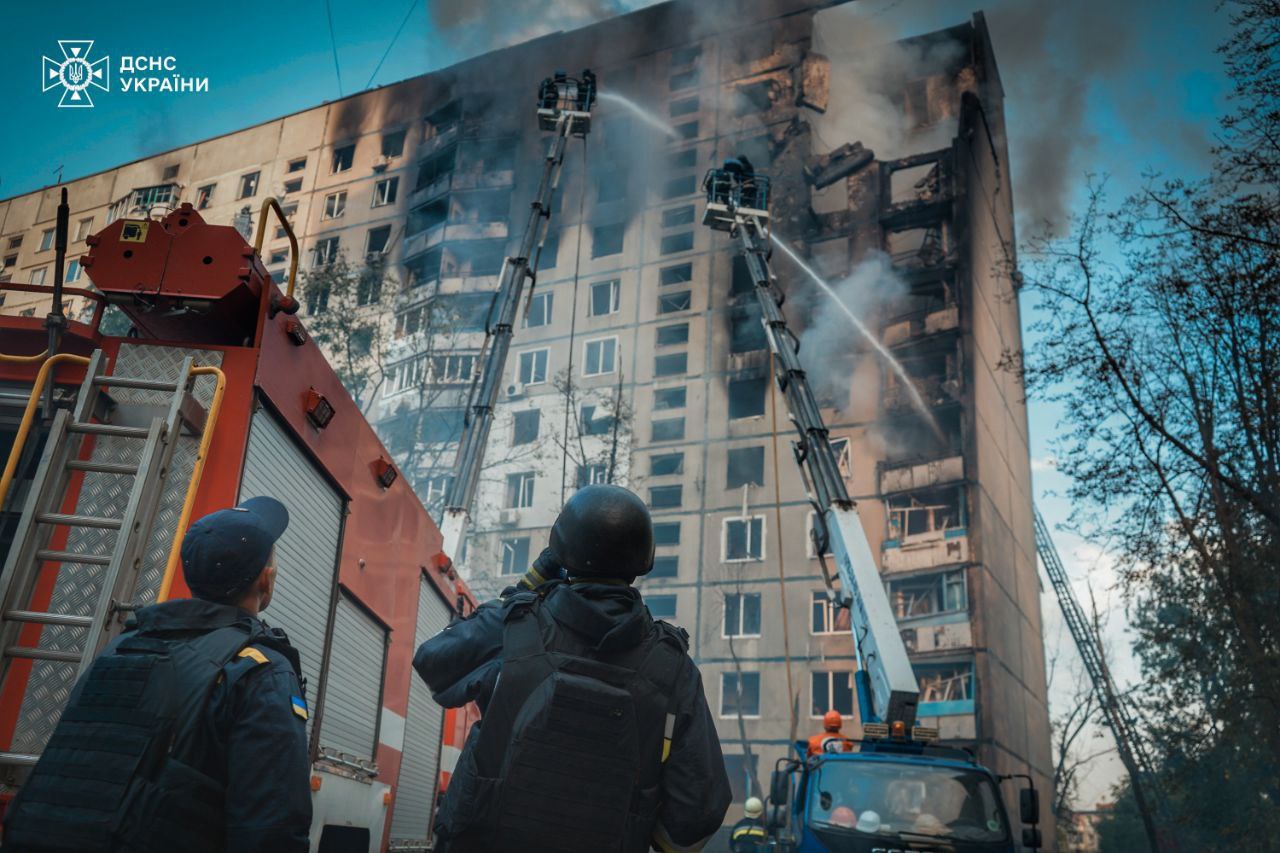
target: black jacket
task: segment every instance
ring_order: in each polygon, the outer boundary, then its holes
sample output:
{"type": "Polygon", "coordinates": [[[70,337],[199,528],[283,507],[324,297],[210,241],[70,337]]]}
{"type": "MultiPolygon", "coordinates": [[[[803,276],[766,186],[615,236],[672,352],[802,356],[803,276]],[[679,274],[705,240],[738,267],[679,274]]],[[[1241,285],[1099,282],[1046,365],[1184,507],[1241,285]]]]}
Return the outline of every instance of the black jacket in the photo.
{"type": "MultiPolygon", "coordinates": [[[[715,727],[706,701],[698,669],[687,655],[675,689],[678,711],[671,753],[662,770],[662,795],[654,841],[662,850],[699,850],[720,827],[732,797],[715,727]]],[[[436,701],[446,707],[458,707],[474,700],[483,713],[494,691],[501,665],[504,620],[507,604],[499,599],[482,604],[468,619],[456,621],[418,648],[413,666],[430,688],[436,701]]],[[[558,642],[567,642],[586,656],[606,656],[653,640],[659,630],[635,588],[600,584],[568,584],[556,582],[543,587],[545,610],[554,618],[554,630],[568,632],[558,642]]],[[[475,732],[463,749],[474,748],[475,732]]],[[[459,760],[459,769],[468,762],[459,760]]]]}
{"type": "MultiPolygon", "coordinates": [[[[174,797],[208,822],[204,829],[175,818],[161,826],[154,821],[173,814],[150,815],[143,806],[126,805],[131,820],[140,821],[139,828],[112,832],[111,850],[135,849],[124,837],[140,833],[155,847],[160,836],[166,849],[206,849],[217,846],[238,853],[307,853],[312,816],[305,694],[299,678],[297,654],[282,631],[272,629],[237,607],[185,598],[144,608],[90,666],[71,694],[67,709],[81,709],[79,698],[88,690],[101,692],[103,681],[123,657],[137,657],[136,649],[187,648],[185,661],[208,660],[209,672],[187,686],[168,683],[169,694],[208,696],[177,712],[181,722],[167,751],[175,762],[198,771],[206,781],[195,785],[189,777],[161,775],[151,786],[169,789],[174,797]]],[[[28,808],[21,792],[6,820],[12,821],[25,808],[30,815],[68,813],[74,823],[80,802],[64,783],[68,798],[40,799],[28,808]]],[[[94,744],[80,747],[85,761],[102,763],[111,753],[116,738],[132,736],[132,731],[106,724],[94,744]]],[[[55,780],[68,742],[58,751],[52,745],[68,722],[66,713],[35,773],[46,767],[55,780]]],[[[45,851],[41,841],[17,844],[9,837],[3,851],[45,851]]],[[[145,690],[132,717],[141,720],[153,708],[145,690]]],[[[46,792],[59,790],[57,783],[45,786],[46,792]]],[[[93,769],[76,767],[77,774],[93,769]]],[[[196,670],[187,669],[188,681],[196,670]]]]}

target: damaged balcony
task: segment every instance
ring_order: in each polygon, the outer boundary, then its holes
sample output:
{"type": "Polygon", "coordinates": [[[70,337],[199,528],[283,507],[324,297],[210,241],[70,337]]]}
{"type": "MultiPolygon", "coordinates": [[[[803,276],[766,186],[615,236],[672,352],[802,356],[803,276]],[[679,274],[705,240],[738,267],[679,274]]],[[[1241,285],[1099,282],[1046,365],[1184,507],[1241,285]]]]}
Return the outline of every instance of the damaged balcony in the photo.
{"type": "Polygon", "coordinates": [[[909,285],[908,293],[893,301],[881,326],[881,339],[886,346],[897,347],[921,337],[959,330],[960,314],[955,292],[949,276],[939,278],[923,278],[909,285]]]}
{"type": "Polygon", "coordinates": [[[909,388],[894,370],[887,372],[882,400],[883,408],[889,412],[916,407],[920,401],[929,409],[961,403],[963,391],[961,349],[954,335],[917,339],[897,348],[895,355],[910,380],[909,388]]]}
{"type": "Polygon", "coordinates": [[[962,480],[964,476],[963,456],[958,455],[913,464],[882,468],[880,479],[880,492],[885,495],[937,486],[962,480]]]}
{"type": "Polygon", "coordinates": [[[456,145],[450,145],[421,159],[413,191],[409,198],[409,208],[417,207],[451,191],[509,189],[514,186],[516,143],[515,139],[502,139],[477,143],[461,149],[456,145]]]}
{"type": "Polygon", "coordinates": [[[900,624],[900,633],[910,654],[924,654],[970,648],[972,644],[972,632],[969,620],[965,570],[961,568],[893,578],[886,581],[885,587],[895,618],[900,624]]]}
{"type": "Polygon", "coordinates": [[[488,190],[464,193],[455,193],[430,201],[410,211],[404,253],[406,259],[412,259],[441,244],[454,241],[505,240],[508,235],[508,218],[510,211],[510,192],[506,190],[488,190]]]}
{"type": "Polygon", "coordinates": [[[950,214],[950,203],[954,196],[951,177],[951,149],[936,151],[881,163],[881,203],[880,222],[887,231],[901,231],[913,228],[932,226],[950,214]]]}
{"type": "Polygon", "coordinates": [[[969,556],[967,533],[967,509],[963,484],[911,491],[887,497],[885,502],[888,521],[887,534],[882,546],[882,567],[885,572],[899,572],[925,569],[966,562],[969,556]]]}
{"type": "Polygon", "coordinates": [[[409,256],[407,244],[405,266],[409,289],[431,286],[438,289],[444,280],[449,280],[451,289],[489,288],[495,285],[505,259],[506,239],[453,242],[435,246],[409,256]]]}
{"type": "Polygon", "coordinates": [[[886,230],[884,247],[896,271],[910,282],[922,277],[942,277],[955,261],[955,248],[952,244],[949,225],[945,222],[938,222],[924,227],[908,227],[898,230],[886,230]]]}

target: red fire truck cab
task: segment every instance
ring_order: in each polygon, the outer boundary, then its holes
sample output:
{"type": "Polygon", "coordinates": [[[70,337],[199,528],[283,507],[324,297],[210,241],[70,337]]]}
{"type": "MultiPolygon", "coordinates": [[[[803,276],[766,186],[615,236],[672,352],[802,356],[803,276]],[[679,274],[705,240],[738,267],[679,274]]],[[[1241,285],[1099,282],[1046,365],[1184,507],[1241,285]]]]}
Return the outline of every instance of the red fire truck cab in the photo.
{"type": "MultiPolygon", "coordinates": [[[[282,290],[270,279],[258,254],[233,227],[208,225],[189,204],[159,219],[120,219],[92,237],[82,263],[98,292],[81,292],[98,303],[91,319],[66,324],[55,353],[45,353],[47,332],[42,319],[0,316],[0,460],[9,460],[7,499],[0,494],[0,553],[6,554],[1,627],[6,643],[0,699],[0,792],[12,794],[40,753],[83,662],[121,627],[132,608],[187,594],[174,548],[189,521],[254,495],[272,495],[287,504],[292,522],[277,547],[278,584],[266,621],[285,630],[299,651],[307,684],[314,807],[313,850],[427,849],[435,803],[475,712],[439,709],[410,667],[415,647],[475,603],[441,551],[441,534],[298,318],[291,282],[282,290]],[[107,304],[122,310],[132,327],[126,336],[105,335],[99,328],[107,304]],[[138,529],[128,543],[110,525],[123,518],[138,529]]],[[[271,200],[260,211],[259,235],[264,229],[271,200]]],[[[24,285],[0,285],[0,289],[51,290],[24,285]]]]}

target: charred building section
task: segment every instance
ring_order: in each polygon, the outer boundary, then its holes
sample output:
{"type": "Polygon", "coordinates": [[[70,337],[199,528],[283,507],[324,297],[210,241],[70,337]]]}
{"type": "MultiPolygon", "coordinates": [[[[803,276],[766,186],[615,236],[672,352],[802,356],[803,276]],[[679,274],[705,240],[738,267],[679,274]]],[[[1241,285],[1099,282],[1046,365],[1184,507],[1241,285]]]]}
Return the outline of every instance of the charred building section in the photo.
{"type": "MultiPolygon", "coordinates": [[[[848,615],[830,608],[809,536],[810,507],[790,451],[790,426],[769,382],[769,356],[748,277],[731,245],[700,226],[702,175],[727,157],[742,155],[771,179],[774,230],[829,282],[901,368],[893,368],[794,264],[774,252],[789,315],[873,547],[921,685],[921,718],[999,773],[1030,773],[1043,793],[1052,789],[1024,389],[997,365],[1001,351],[1020,348],[1011,200],[1000,83],[983,18],[895,44],[863,43],[854,5],[796,0],[742,0],[731,6],[676,0],[575,31],[551,35],[428,74],[71,182],[73,259],[87,236],[115,218],[190,200],[209,221],[252,227],[263,196],[278,195],[302,240],[302,267],[315,274],[337,261],[384,266],[389,281],[343,302],[323,288],[302,293],[304,321],[315,327],[340,309],[375,318],[377,368],[361,402],[425,504],[438,510],[447,487],[504,258],[516,250],[546,149],[532,112],[536,82],[556,68],[595,70],[601,85],[590,137],[570,147],[548,232],[537,250],[538,277],[521,310],[477,498],[472,532],[456,560],[480,594],[502,588],[538,555],[562,500],[579,485],[612,479],[648,500],[656,523],[657,561],[641,587],[654,615],[686,626],[716,715],[738,801],[765,788],[774,760],[790,750],[793,706],[801,736],[830,708],[854,715],[848,615]]],[[[55,189],[0,201],[2,273],[18,281],[50,281],[55,189]]],[[[267,267],[281,280],[290,258],[282,232],[266,246],[267,267]]],[[[0,309],[42,317],[46,307],[24,301],[0,309]]]]}

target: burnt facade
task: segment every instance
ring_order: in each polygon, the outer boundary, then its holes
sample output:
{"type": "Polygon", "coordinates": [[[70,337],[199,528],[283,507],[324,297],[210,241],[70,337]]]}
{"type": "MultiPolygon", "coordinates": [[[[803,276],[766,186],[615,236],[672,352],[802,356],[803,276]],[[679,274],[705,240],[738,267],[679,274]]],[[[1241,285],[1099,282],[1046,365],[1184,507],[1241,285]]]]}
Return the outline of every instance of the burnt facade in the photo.
{"type": "MultiPolygon", "coordinates": [[[[478,589],[501,587],[538,555],[563,498],[580,484],[613,479],[639,492],[653,508],[659,543],[656,569],[641,585],[653,613],[688,628],[739,799],[762,787],[793,736],[811,733],[828,707],[854,715],[848,621],[826,604],[823,574],[808,539],[811,512],[791,449],[786,409],[767,381],[770,359],[733,241],[700,225],[702,174],[728,156],[744,154],[774,181],[774,229],[841,293],[898,364],[894,368],[780,252],[773,260],[831,429],[921,683],[921,718],[999,773],[1029,772],[1043,793],[1052,790],[1044,662],[1032,521],[1027,422],[1021,383],[998,365],[1002,351],[1020,348],[1012,205],[1000,83],[983,18],[864,54],[845,37],[859,26],[849,7],[793,0],[736,3],[734,13],[712,15],[678,0],[575,31],[549,36],[445,69],[70,182],[75,240],[120,215],[189,200],[211,221],[253,223],[262,197],[279,195],[302,240],[304,270],[322,270],[340,255],[357,265],[374,259],[388,270],[388,284],[357,293],[350,304],[380,328],[379,364],[363,401],[403,472],[433,508],[443,497],[503,258],[516,247],[546,150],[532,113],[536,82],[556,67],[596,70],[602,92],[625,96],[648,116],[606,96],[597,104],[591,135],[571,148],[533,287],[515,336],[469,539],[457,561],[478,589]]],[[[5,272],[15,280],[52,279],[43,234],[53,226],[56,188],[0,201],[5,272]]],[[[301,296],[314,324],[340,300],[315,288],[301,296]]],[[[284,273],[288,246],[278,232],[265,251],[270,270],[284,273]]],[[[0,307],[4,312],[44,314],[35,301],[0,307]]]]}

